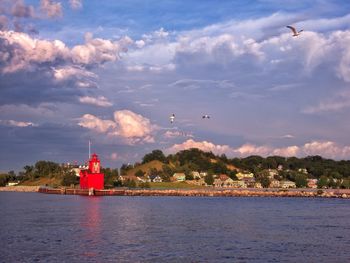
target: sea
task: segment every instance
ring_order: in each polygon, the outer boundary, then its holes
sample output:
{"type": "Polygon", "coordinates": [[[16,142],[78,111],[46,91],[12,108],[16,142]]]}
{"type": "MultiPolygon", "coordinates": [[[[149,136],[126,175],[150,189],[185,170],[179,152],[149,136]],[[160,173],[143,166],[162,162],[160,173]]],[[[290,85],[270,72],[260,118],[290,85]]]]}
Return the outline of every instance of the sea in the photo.
{"type": "Polygon", "coordinates": [[[35,193],[0,192],[0,262],[300,262],[350,262],[350,199],[256,197],[123,197],[117,196],[103,197],[64,195],[50,195],[35,193]]]}

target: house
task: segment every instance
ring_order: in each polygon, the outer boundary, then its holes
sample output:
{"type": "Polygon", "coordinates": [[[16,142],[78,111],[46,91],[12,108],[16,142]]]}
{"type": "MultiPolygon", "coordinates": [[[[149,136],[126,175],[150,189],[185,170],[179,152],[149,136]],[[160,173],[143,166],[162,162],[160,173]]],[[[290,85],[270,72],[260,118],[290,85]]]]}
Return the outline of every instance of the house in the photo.
{"type": "Polygon", "coordinates": [[[303,168],[299,168],[298,171],[299,172],[304,174],[308,174],[308,173],[307,169],[303,168]]]}
{"type": "Polygon", "coordinates": [[[122,182],[127,181],[139,181],[138,177],[134,175],[126,175],[124,176],[120,176],[119,175],[118,180],[122,182]]]}
{"type": "Polygon", "coordinates": [[[228,177],[224,182],[224,187],[233,187],[234,185],[234,180],[232,180],[232,179],[228,177]]]}
{"type": "Polygon", "coordinates": [[[207,185],[204,178],[199,178],[201,179],[191,180],[186,181],[186,183],[193,185],[202,186],[207,186],[207,185]]]}
{"type": "Polygon", "coordinates": [[[176,181],[185,181],[186,179],[186,177],[184,173],[174,173],[173,176],[173,180],[176,181]]]}
{"type": "Polygon", "coordinates": [[[254,184],[254,188],[263,188],[260,182],[255,182],[254,184]]]}
{"type": "Polygon", "coordinates": [[[219,178],[215,179],[214,178],[213,186],[216,187],[223,187],[224,186],[224,182],[219,178]]]}
{"type": "Polygon", "coordinates": [[[247,186],[244,181],[238,180],[232,180],[232,184],[231,182],[233,188],[247,188],[247,186]]]}
{"type": "Polygon", "coordinates": [[[277,168],[278,171],[282,171],[283,169],[283,165],[279,164],[277,168]]]}
{"type": "Polygon", "coordinates": [[[201,177],[200,173],[196,171],[192,171],[191,173],[193,177],[193,179],[200,179],[201,177]]]}
{"type": "Polygon", "coordinates": [[[275,178],[275,176],[278,176],[278,171],[275,169],[268,169],[269,176],[267,177],[271,180],[275,178]]]}
{"type": "Polygon", "coordinates": [[[295,182],[290,181],[286,180],[280,182],[280,187],[283,188],[296,188],[296,186],[295,182]]]}
{"type": "Polygon", "coordinates": [[[255,178],[247,177],[243,177],[241,181],[245,181],[243,182],[245,183],[247,187],[254,187],[255,185],[255,178]]]}
{"type": "Polygon", "coordinates": [[[316,189],[317,188],[317,184],[318,180],[316,179],[307,179],[307,186],[308,188],[312,188],[316,189]]]}
{"type": "Polygon", "coordinates": [[[207,176],[209,174],[206,172],[200,172],[200,177],[203,178],[207,176]]]}
{"type": "Polygon", "coordinates": [[[163,182],[162,178],[158,175],[153,175],[149,176],[149,177],[151,181],[151,182],[160,183],[158,182],[163,182]]]}
{"type": "Polygon", "coordinates": [[[7,186],[15,186],[19,184],[19,181],[15,182],[9,182],[8,181],[7,186]]]}
{"type": "Polygon", "coordinates": [[[254,174],[253,173],[245,172],[238,172],[236,175],[236,177],[240,180],[242,180],[244,178],[254,178],[254,174]]]}
{"type": "Polygon", "coordinates": [[[272,188],[279,188],[280,186],[280,182],[281,181],[277,180],[274,179],[270,181],[270,183],[269,187],[272,188]]]}
{"type": "Polygon", "coordinates": [[[150,176],[144,176],[142,177],[137,177],[138,181],[143,183],[150,182],[151,182],[150,176]]]}
{"type": "Polygon", "coordinates": [[[230,178],[225,174],[220,174],[218,177],[220,180],[225,181],[230,178]]]}

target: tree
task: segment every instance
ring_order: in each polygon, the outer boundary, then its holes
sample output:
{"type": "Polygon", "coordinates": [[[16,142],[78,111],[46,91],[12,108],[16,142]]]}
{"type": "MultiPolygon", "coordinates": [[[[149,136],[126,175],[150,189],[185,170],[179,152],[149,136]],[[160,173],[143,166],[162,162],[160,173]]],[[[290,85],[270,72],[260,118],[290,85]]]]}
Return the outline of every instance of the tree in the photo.
{"type": "Polygon", "coordinates": [[[69,186],[74,185],[79,183],[78,178],[74,172],[69,172],[67,173],[63,176],[63,177],[61,181],[61,184],[64,186],[69,186]]]}
{"type": "Polygon", "coordinates": [[[126,175],[128,170],[132,169],[134,167],[130,164],[122,164],[121,169],[120,167],[120,171],[121,175],[126,175]]]}
{"type": "Polygon", "coordinates": [[[213,185],[214,181],[214,179],[213,175],[209,174],[207,175],[206,175],[204,179],[206,184],[209,185],[213,185]]]}
{"type": "Polygon", "coordinates": [[[1,187],[6,186],[6,185],[8,181],[8,175],[6,174],[0,174],[0,185],[1,187]]]}
{"type": "Polygon", "coordinates": [[[237,170],[232,170],[234,171],[230,171],[229,170],[228,175],[232,180],[238,180],[237,175],[236,177],[237,173],[237,170]]]}
{"type": "Polygon", "coordinates": [[[160,150],[153,150],[151,153],[147,154],[143,157],[142,164],[147,163],[151,161],[156,160],[163,162],[166,162],[166,158],[162,151],[160,150]]]}
{"type": "Polygon", "coordinates": [[[145,171],[144,173],[140,168],[137,172],[136,170],[135,176],[139,177],[143,177],[145,175],[145,171]]]}
{"type": "Polygon", "coordinates": [[[115,183],[118,179],[118,174],[119,176],[118,169],[105,168],[101,168],[101,172],[104,173],[104,184],[105,188],[110,188],[115,186],[115,183]]]}
{"type": "Polygon", "coordinates": [[[267,176],[263,176],[259,178],[259,180],[263,188],[268,188],[270,184],[270,180],[267,176]]]}
{"type": "Polygon", "coordinates": [[[131,188],[135,188],[136,186],[136,182],[133,180],[128,180],[130,179],[126,180],[123,184],[125,186],[131,188]]]}
{"type": "Polygon", "coordinates": [[[323,175],[324,176],[321,176],[317,183],[317,187],[320,188],[324,188],[328,187],[328,180],[327,176],[323,175]]]}
{"type": "Polygon", "coordinates": [[[304,174],[297,174],[295,177],[295,181],[296,187],[301,188],[303,188],[307,186],[307,176],[304,174]]]}

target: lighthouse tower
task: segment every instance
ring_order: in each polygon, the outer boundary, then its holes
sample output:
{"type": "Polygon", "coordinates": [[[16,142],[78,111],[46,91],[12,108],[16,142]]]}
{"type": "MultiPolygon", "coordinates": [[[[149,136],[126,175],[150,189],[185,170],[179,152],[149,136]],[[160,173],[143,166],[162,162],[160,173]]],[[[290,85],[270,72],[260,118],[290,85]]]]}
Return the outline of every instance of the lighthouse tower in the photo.
{"type": "Polygon", "coordinates": [[[101,167],[100,166],[100,161],[97,155],[98,154],[92,154],[90,159],[88,169],[81,170],[80,173],[80,188],[83,189],[88,189],[93,188],[99,190],[103,189],[104,187],[104,174],[100,172],[101,167]]]}

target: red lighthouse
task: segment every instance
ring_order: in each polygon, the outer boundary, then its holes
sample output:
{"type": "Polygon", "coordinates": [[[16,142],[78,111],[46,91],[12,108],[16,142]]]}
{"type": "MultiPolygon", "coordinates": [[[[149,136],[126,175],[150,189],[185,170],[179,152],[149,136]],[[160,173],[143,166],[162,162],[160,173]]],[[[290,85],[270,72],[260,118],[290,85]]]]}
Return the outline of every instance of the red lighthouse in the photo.
{"type": "Polygon", "coordinates": [[[88,189],[93,188],[99,190],[103,189],[104,187],[104,174],[100,172],[101,167],[100,166],[100,161],[98,158],[97,154],[93,153],[95,154],[92,154],[90,159],[88,169],[82,169],[80,172],[80,188],[83,189],[88,189]]]}

